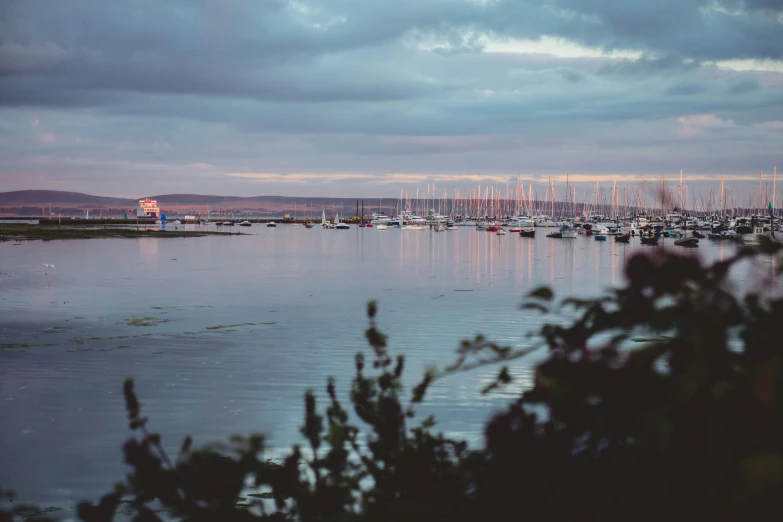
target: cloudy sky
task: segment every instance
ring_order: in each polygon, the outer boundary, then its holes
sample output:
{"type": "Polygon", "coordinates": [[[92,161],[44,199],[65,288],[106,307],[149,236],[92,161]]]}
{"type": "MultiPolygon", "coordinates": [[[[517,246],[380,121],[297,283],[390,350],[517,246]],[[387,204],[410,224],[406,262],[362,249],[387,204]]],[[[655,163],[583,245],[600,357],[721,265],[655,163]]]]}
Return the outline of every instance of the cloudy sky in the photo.
{"type": "Polygon", "coordinates": [[[677,177],[680,168],[693,185],[724,177],[735,185],[783,163],[783,0],[301,0],[160,0],[115,2],[103,0],[1,0],[0,5],[0,191],[40,188],[123,196],[178,192],[236,195],[390,195],[435,183],[438,190],[548,178],[569,172],[586,183],[677,177]]]}

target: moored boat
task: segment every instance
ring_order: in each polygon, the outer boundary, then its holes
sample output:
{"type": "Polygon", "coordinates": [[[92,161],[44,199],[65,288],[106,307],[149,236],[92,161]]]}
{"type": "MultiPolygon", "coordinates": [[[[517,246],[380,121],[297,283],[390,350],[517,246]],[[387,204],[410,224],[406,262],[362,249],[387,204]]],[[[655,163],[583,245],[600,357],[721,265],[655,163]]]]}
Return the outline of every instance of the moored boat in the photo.
{"type": "Polygon", "coordinates": [[[560,231],[561,235],[561,238],[566,239],[575,239],[578,234],[576,230],[569,224],[564,224],[560,231]]]}
{"type": "MultiPolygon", "coordinates": [[[[740,234],[740,238],[744,244],[751,246],[759,246],[765,241],[775,241],[771,231],[766,231],[764,227],[758,225],[753,228],[751,233],[740,234]]],[[[738,232],[741,227],[737,227],[738,232]]]]}
{"type": "Polygon", "coordinates": [[[614,238],[615,242],[621,243],[625,243],[625,244],[629,243],[631,237],[628,233],[623,235],[615,235],[614,238]]]}
{"type": "Polygon", "coordinates": [[[700,239],[691,237],[692,238],[683,238],[677,239],[673,242],[676,246],[691,247],[697,247],[700,239]]]}
{"type": "Polygon", "coordinates": [[[657,245],[659,240],[657,236],[640,236],[640,240],[642,244],[647,245],[657,245]]]}
{"type": "Polygon", "coordinates": [[[335,217],[335,221],[334,226],[335,229],[345,230],[350,229],[349,225],[340,221],[339,213],[337,213],[335,217]]]}
{"type": "Polygon", "coordinates": [[[527,229],[524,229],[519,232],[520,237],[524,237],[531,238],[535,237],[535,228],[531,228],[527,229]]]}

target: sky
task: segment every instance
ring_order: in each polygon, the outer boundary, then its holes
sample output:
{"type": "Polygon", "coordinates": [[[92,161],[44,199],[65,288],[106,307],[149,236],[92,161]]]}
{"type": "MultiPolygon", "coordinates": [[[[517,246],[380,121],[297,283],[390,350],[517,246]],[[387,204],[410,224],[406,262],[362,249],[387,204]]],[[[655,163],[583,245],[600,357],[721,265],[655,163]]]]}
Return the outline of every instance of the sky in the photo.
{"type": "Polygon", "coordinates": [[[0,5],[0,191],[32,189],[66,190],[114,196],[174,193],[366,197],[399,195],[400,190],[450,190],[533,182],[541,188],[551,175],[561,182],[567,173],[584,186],[679,178],[680,168],[692,187],[718,188],[722,175],[730,186],[756,186],[760,169],[769,178],[775,165],[783,167],[783,0],[311,0],[141,0],[118,2],[99,0],[1,0],[0,5]]]}

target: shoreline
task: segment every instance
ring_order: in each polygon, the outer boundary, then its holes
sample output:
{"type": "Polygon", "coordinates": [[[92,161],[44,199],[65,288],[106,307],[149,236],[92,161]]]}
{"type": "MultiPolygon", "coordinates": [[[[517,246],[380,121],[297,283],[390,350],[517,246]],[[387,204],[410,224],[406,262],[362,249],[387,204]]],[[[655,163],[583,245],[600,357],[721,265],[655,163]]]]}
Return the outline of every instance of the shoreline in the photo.
{"type": "Polygon", "coordinates": [[[24,225],[0,224],[0,242],[9,241],[30,241],[71,240],[105,238],[180,238],[214,236],[224,236],[247,235],[239,232],[195,231],[173,230],[114,228],[90,228],[82,226],[77,228],[66,228],[36,225],[24,225]]]}

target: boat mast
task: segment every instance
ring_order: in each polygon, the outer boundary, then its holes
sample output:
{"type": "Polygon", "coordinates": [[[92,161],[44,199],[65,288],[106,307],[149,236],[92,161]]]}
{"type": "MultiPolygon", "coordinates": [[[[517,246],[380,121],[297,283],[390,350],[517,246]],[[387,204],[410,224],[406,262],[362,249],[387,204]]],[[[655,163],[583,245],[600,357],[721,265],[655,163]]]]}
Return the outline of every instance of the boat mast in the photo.
{"type": "Polygon", "coordinates": [[[680,181],[678,193],[679,201],[679,207],[680,213],[683,213],[682,197],[683,183],[683,172],[681,168],[680,173],[680,181]]]}

